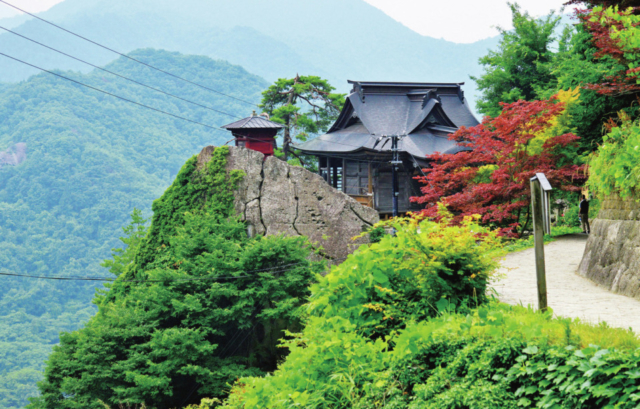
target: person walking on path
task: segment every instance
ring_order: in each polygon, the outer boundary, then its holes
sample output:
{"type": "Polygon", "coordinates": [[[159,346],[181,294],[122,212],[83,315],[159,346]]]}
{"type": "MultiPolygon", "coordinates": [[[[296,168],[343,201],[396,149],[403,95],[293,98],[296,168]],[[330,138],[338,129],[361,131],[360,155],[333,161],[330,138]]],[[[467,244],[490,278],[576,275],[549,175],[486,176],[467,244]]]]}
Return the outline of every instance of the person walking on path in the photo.
{"type": "Polygon", "coordinates": [[[581,225],[583,232],[588,234],[590,233],[589,216],[589,202],[583,194],[581,197],[582,199],[579,204],[579,214],[581,221],[581,225]]]}

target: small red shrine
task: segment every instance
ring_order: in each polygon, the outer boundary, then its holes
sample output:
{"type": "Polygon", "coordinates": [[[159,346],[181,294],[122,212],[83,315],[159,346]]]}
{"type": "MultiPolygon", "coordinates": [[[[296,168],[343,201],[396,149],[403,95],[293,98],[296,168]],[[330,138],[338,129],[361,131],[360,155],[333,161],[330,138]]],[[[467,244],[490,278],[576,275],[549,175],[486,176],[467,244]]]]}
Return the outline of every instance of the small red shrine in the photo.
{"type": "Polygon", "coordinates": [[[245,147],[262,153],[266,156],[272,156],[276,147],[275,135],[284,127],[283,125],[269,120],[267,114],[256,115],[255,110],[251,116],[222,127],[232,132],[236,142],[236,146],[245,147]]]}

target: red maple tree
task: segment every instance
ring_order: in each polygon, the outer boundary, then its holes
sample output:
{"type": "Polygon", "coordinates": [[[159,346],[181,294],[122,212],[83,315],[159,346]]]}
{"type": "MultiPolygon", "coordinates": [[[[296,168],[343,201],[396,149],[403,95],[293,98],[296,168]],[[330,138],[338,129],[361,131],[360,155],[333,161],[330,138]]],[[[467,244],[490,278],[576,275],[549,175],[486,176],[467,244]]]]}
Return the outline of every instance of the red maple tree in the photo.
{"type": "Polygon", "coordinates": [[[553,124],[553,120],[564,111],[564,105],[554,97],[548,100],[536,101],[521,101],[503,105],[502,113],[496,118],[485,117],[481,124],[470,128],[463,127],[449,137],[467,150],[454,154],[435,154],[427,156],[432,162],[431,167],[423,169],[424,175],[415,178],[425,185],[421,188],[422,196],[410,198],[414,202],[424,204],[426,208],[417,214],[438,219],[438,203],[442,202],[454,215],[453,223],[460,222],[464,216],[481,215],[481,222],[499,227],[501,235],[515,237],[521,235],[529,220],[530,206],[530,178],[539,172],[543,172],[554,187],[567,191],[579,191],[586,178],[583,165],[574,165],[578,136],[568,133],[557,136],[542,136],[553,124]],[[539,145],[537,149],[532,143],[535,139],[539,145]]]}

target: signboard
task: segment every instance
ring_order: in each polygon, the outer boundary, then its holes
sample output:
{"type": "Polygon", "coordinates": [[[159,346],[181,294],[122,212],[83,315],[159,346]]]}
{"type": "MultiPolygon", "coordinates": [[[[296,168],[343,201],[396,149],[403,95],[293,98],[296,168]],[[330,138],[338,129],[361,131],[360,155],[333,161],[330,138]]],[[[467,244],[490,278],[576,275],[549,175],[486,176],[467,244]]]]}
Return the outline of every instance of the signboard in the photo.
{"type": "Polygon", "coordinates": [[[550,213],[551,215],[550,202],[550,192],[552,188],[549,182],[546,177],[543,173],[537,173],[535,177],[539,182],[541,187],[541,201],[543,208],[543,225],[545,234],[550,234],[551,230],[550,213]]]}
{"type": "Polygon", "coordinates": [[[551,225],[550,220],[550,200],[549,195],[552,187],[543,173],[538,173],[530,179],[534,237],[535,248],[536,270],[539,307],[541,311],[547,311],[547,300],[546,277],[544,255],[544,233],[549,234],[551,225]]]}

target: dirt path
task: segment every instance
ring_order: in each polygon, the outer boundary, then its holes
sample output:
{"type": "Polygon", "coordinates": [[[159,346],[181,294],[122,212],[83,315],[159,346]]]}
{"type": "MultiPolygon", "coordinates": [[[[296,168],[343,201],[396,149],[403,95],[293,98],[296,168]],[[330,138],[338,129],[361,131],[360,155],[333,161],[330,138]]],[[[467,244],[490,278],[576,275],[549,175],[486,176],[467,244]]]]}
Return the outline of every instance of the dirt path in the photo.
{"type": "MultiPolygon", "coordinates": [[[[595,323],[605,321],[611,326],[626,328],[631,327],[636,333],[640,333],[640,300],[612,293],[575,273],[581,260],[587,239],[586,235],[569,235],[545,245],[546,272],[548,293],[548,304],[558,316],[572,317],[595,323]]],[[[501,301],[512,304],[532,305],[537,308],[536,274],[533,248],[509,254],[502,263],[501,273],[507,276],[492,285],[498,293],[501,301]]]]}

